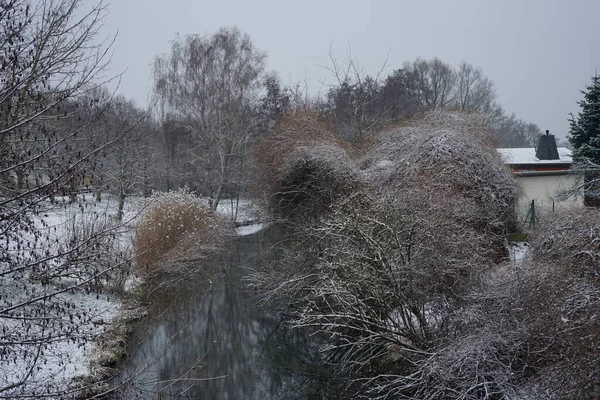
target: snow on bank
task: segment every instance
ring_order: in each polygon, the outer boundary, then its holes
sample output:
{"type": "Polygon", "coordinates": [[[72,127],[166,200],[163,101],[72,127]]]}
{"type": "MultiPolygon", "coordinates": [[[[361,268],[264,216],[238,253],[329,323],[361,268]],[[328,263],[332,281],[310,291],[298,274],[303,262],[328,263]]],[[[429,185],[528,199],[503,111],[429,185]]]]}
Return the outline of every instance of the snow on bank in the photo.
{"type": "Polygon", "coordinates": [[[233,221],[241,223],[256,219],[260,212],[259,209],[253,201],[246,199],[222,199],[219,203],[216,210],[219,213],[233,221]]]}
{"type": "MultiPolygon", "coordinates": [[[[17,357],[0,362],[0,384],[12,383],[17,382],[26,374],[29,368],[34,367],[29,380],[39,387],[51,387],[59,393],[67,389],[72,378],[87,375],[91,359],[93,345],[92,340],[101,336],[107,327],[118,314],[121,304],[117,299],[105,294],[87,293],[83,291],[60,293],[53,298],[58,302],[71,304],[70,314],[75,316],[85,313],[86,317],[78,326],[78,331],[71,336],[75,339],[59,336],[54,340],[49,340],[43,348],[43,354],[44,360],[33,364],[29,358],[17,357]]],[[[51,286],[45,288],[38,284],[25,284],[21,282],[14,282],[24,294],[26,291],[40,293],[48,292],[57,289],[51,286]]],[[[14,328],[19,329],[13,322],[0,317],[0,325],[8,329],[14,328]]],[[[23,295],[19,296],[13,291],[15,301],[23,301],[23,295]]],[[[39,332],[50,338],[56,332],[39,332]]],[[[66,314],[64,318],[66,323],[69,318],[66,314]]],[[[6,282],[2,282],[2,287],[7,286],[6,282]]],[[[19,393],[20,387],[13,394],[19,393]]],[[[5,296],[8,290],[3,290],[5,296]]],[[[60,331],[55,334],[61,335],[60,331]]]]}
{"type": "MultiPolygon", "coordinates": [[[[90,271],[82,272],[76,263],[67,276],[53,279],[44,283],[32,271],[26,271],[22,274],[10,274],[0,275],[0,300],[9,299],[15,306],[37,297],[50,295],[52,303],[65,307],[64,311],[54,311],[53,322],[34,328],[32,337],[49,338],[43,345],[43,358],[32,357],[30,350],[14,350],[10,357],[0,357],[0,388],[4,388],[25,378],[33,384],[5,391],[2,395],[15,396],[26,393],[39,392],[40,388],[59,395],[72,388],[75,382],[90,376],[92,364],[101,359],[111,358],[111,349],[101,350],[97,340],[111,335],[111,328],[128,311],[123,301],[108,288],[93,289],[77,286],[90,271]]],[[[36,250],[29,251],[32,259],[41,258],[45,250],[53,254],[57,252],[57,246],[67,243],[74,230],[100,226],[117,226],[112,248],[132,255],[133,229],[140,214],[152,199],[147,200],[139,197],[127,197],[125,204],[123,224],[118,224],[116,218],[118,201],[114,196],[106,195],[97,203],[91,194],[77,202],[70,204],[68,198],[57,197],[55,203],[46,202],[44,212],[39,216],[31,216],[41,234],[37,239],[23,231],[24,238],[32,245],[37,240],[36,250]],[[41,246],[39,237],[45,238],[41,246]]],[[[235,201],[223,200],[217,211],[240,225],[236,230],[236,234],[241,236],[253,234],[263,229],[264,224],[255,222],[260,220],[261,211],[253,202],[246,200],[235,201]]],[[[0,317],[0,329],[17,332],[23,331],[23,324],[17,319],[0,317]]],[[[122,280],[118,288],[128,291],[137,287],[131,274],[128,278],[119,270],[122,280]]],[[[11,242],[9,248],[17,249],[20,244],[11,242]]],[[[0,304],[1,310],[13,305],[0,304]]],[[[6,352],[9,347],[0,346],[6,352]]]]}
{"type": "Polygon", "coordinates": [[[264,229],[265,225],[262,223],[257,223],[259,224],[254,224],[250,225],[237,227],[235,230],[237,236],[245,236],[253,234],[258,232],[264,229]]]}
{"type": "MultiPolygon", "coordinates": [[[[0,326],[4,331],[4,343],[0,343],[0,388],[5,388],[3,396],[15,396],[37,392],[61,394],[71,388],[74,378],[88,376],[91,360],[100,355],[94,349],[94,341],[103,336],[110,324],[121,314],[122,301],[105,288],[92,288],[79,285],[93,273],[88,266],[76,264],[44,283],[44,270],[38,271],[28,268],[21,273],[5,273],[0,275],[0,308],[4,313],[0,320],[0,326]],[[49,312],[48,316],[36,316],[28,322],[29,314],[20,314],[19,309],[29,313],[28,302],[36,298],[40,299],[36,303],[42,313],[49,312]],[[23,380],[27,382],[12,389],[7,388],[23,380]]],[[[8,243],[9,252],[27,246],[22,263],[59,253],[61,246],[69,246],[69,239],[85,230],[94,228],[119,227],[110,232],[116,236],[113,242],[113,249],[125,252],[130,251],[132,225],[138,210],[143,207],[139,199],[126,202],[124,219],[125,225],[119,226],[115,220],[117,202],[114,197],[105,195],[101,202],[96,202],[90,195],[80,201],[70,204],[68,198],[57,197],[55,203],[45,202],[43,212],[31,217],[40,235],[36,238],[29,232],[22,232],[20,243],[8,243]]],[[[48,267],[59,266],[63,262],[70,262],[58,256],[48,267]]],[[[8,271],[11,266],[5,265],[3,270],[8,271]]]]}
{"type": "Polygon", "coordinates": [[[530,249],[529,243],[525,242],[512,242],[508,247],[509,256],[511,261],[515,263],[520,263],[527,255],[530,249]]]}
{"type": "Polygon", "coordinates": [[[263,211],[256,203],[251,200],[245,199],[234,200],[224,199],[219,204],[216,211],[220,214],[235,222],[238,226],[235,230],[237,236],[244,236],[256,233],[263,229],[266,225],[258,221],[263,220],[263,211]]]}

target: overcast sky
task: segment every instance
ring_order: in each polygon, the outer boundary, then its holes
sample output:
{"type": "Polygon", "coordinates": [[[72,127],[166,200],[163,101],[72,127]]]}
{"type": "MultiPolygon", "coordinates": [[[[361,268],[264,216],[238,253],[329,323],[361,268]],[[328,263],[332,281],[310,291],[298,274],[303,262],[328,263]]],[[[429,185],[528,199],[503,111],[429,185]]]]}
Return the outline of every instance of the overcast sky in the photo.
{"type": "Polygon", "coordinates": [[[307,81],[315,92],[322,82],[332,82],[332,76],[322,67],[328,65],[330,48],[338,59],[344,59],[350,47],[352,54],[368,72],[374,72],[387,60],[387,72],[401,67],[403,62],[421,58],[437,57],[455,66],[463,60],[482,68],[485,74],[495,82],[499,101],[506,110],[561,137],[568,133],[568,112],[577,112],[582,90],[600,65],[600,0],[421,0],[357,1],[306,0],[298,1],[274,0],[169,0],[112,0],[104,29],[106,35],[118,32],[109,74],[125,71],[119,92],[145,106],[151,86],[151,67],[155,56],[169,51],[171,41],[177,35],[195,34],[210,35],[220,27],[238,26],[241,31],[249,34],[257,48],[268,53],[267,68],[278,72],[284,83],[307,81]]]}

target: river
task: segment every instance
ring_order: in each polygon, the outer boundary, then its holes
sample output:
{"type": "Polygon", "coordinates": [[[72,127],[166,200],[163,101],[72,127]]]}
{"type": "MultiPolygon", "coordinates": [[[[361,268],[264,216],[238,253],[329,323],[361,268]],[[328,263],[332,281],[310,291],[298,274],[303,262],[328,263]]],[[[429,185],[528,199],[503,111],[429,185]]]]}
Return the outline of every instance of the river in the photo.
{"type": "Polygon", "coordinates": [[[265,233],[261,232],[233,239],[229,262],[225,262],[219,277],[211,285],[201,284],[197,290],[168,303],[155,305],[150,317],[136,327],[129,341],[129,353],[122,371],[112,384],[116,389],[112,398],[120,399],[272,399],[297,397],[299,380],[281,371],[278,362],[273,362],[273,341],[280,339],[278,314],[257,306],[253,291],[244,290],[241,279],[247,267],[255,267],[264,253],[265,233]]]}

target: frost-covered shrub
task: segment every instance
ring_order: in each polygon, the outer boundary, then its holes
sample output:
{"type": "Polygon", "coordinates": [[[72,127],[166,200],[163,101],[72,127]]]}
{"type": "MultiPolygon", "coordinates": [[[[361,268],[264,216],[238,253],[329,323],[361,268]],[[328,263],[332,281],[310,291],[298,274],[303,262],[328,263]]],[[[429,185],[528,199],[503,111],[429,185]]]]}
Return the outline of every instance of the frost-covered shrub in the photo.
{"type": "MultiPolygon", "coordinates": [[[[309,328],[321,334],[322,352],[328,355],[340,379],[357,383],[349,389],[367,394],[375,393],[383,398],[443,398],[452,394],[475,399],[488,389],[500,398],[500,392],[512,388],[510,366],[496,354],[518,345],[518,332],[513,335],[510,324],[500,325],[510,337],[498,343],[497,336],[487,334],[497,327],[484,324],[490,316],[480,310],[467,318],[476,307],[468,298],[497,261],[505,256],[503,229],[518,193],[517,185],[497,154],[488,131],[476,118],[463,114],[434,112],[382,133],[359,159],[336,157],[332,150],[319,163],[336,165],[336,183],[346,168],[351,172],[354,183],[344,195],[332,199],[330,211],[313,220],[307,219],[292,232],[276,264],[256,279],[266,297],[284,304],[289,326],[300,328],[309,328]],[[392,383],[374,378],[380,373],[390,376],[390,370],[397,374],[392,383]],[[468,336],[485,346],[480,349],[468,345],[468,336]],[[490,376],[495,370],[503,372],[496,378],[490,376]],[[373,385],[359,383],[373,378],[373,385]]],[[[292,163],[294,151],[306,151],[306,157],[320,156],[319,146],[299,146],[288,150],[288,163],[292,163]]],[[[321,173],[320,182],[325,182],[329,175],[321,173]]]]}
{"type": "Polygon", "coordinates": [[[336,200],[353,192],[359,184],[356,169],[346,150],[334,131],[315,114],[306,112],[295,112],[288,115],[267,135],[256,146],[253,151],[257,169],[255,190],[266,206],[274,215],[296,221],[316,217],[327,211],[336,200]]]}
{"type": "Polygon", "coordinates": [[[93,287],[98,288],[105,285],[112,289],[121,289],[130,264],[131,256],[131,248],[124,244],[125,240],[117,234],[123,229],[110,218],[107,209],[88,207],[82,203],[81,207],[65,209],[65,219],[58,227],[56,246],[58,251],[67,255],[56,260],[52,269],[48,270],[47,265],[34,266],[31,276],[41,281],[58,278],[64,283],[74,279],[89,279],[96,276],[93,282],[93,287]],[[65,249],[74,248],[78,249],[77,254],[69,254],[65,249]],[[99,271],[106,271],[101,277],[97,275],[99,271]]]}
{"type": "Polygon", "coordinates": [[[555,214],[543,221],[532,235],[532,251],[523,272],[524,286],[522,304],[525,315],[525,326],[528,338],[528,363],[532,371],[532,379],[549,389],[560,399],[600,399],[600,212],[596,209],[586,208],[567,211],[555,214]]]}
{"type": "Polygon", "coordinates": [[[312,147],[301,147],[293,150],[280,168],[276,191],[271,196],[272,209],[283,217],[294,220],[298,220],[306,216],[317,216],[329,211],[332,205],[340,198],[348,195],[357,189],[358,183],[356,170],[348,158],[344,150],[330,145],[319,145],[312,147]]]}
{"type": "Polygon", "coordinates": [[[151,273],[169,259],[179,258],[203,245],[216,245],[220,240],[224,231],[223,221],[209,208],[207,199],[198,197],[185,189],[176,192],[160,193],[155,193],[152,204],[136,226],[134,247],[135,249],[137,269],[143,272],[151,273]]]}
{"type": "Polygon", "coordinates": [[[423,208],[432,207],[436,203],[450,203],[445,207],[449,212],[448,217],[466,221],[484,231],[494,228],[496,232],[501,231],[502,225],[510,219],[514,203],[518,195],[518,185],[504,165],[495,148],[491,131],[478,117],[466,114],[443,112],[432,112],[412,120],[397,128],[381,132],[376,143],[360,162],[365,178],[380,187],[391,187],[400,192],[408,188],[419,188],[427,201],[423,208]]]}

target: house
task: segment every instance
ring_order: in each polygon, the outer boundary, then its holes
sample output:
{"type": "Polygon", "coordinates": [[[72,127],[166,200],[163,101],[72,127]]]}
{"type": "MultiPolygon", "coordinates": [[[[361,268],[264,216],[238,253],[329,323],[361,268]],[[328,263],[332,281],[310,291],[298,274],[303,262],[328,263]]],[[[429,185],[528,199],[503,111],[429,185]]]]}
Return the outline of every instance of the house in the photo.
{"type": "Polygon", "coordinates": [[[541,214],[568,207],[583,207],[583,196],[574,196],[566,197],[565,194],[581,182],[581,176],[572,172],[572,154],[569,149],[562,147],[557,147],[555,137],[546,130],[546,135],[541,135],[537,148],[501,148],[497,149],[507,166],[511,169],[522,188],[522,193],[516,208],[516,214],[519,222],[533,224],[537,218],[541,214]]]}

